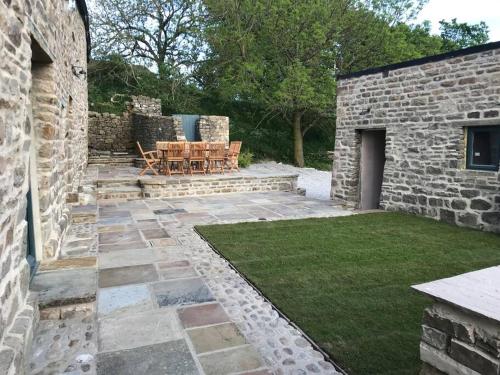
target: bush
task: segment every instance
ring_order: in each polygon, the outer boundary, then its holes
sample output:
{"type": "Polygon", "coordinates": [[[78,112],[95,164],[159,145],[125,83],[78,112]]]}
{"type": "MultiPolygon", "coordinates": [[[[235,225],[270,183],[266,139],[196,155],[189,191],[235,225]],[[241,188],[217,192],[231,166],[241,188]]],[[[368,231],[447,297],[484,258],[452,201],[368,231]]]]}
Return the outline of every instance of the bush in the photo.
{"type": "Polygon", "coordinates": [[[252,162],[254,154],[248,151],[245,151],[240,153],[238,159],[238,163],[239,167],[244,168],[248,167],[252,162]]]}

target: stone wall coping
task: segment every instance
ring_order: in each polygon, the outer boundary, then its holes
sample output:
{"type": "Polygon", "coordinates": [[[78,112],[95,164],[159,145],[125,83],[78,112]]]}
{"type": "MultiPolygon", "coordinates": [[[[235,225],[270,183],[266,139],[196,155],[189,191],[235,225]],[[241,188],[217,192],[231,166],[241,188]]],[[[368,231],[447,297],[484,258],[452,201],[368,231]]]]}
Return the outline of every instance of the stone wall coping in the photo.
{"type": "Polygon", "coordinates": [[[460,309],[500,322],[500,266],[496,266],[451,277],[412,286],[411,288],[438,301],[450,304],[460,309]]]}
{"type": "Polygon", "coordinates": [[[206,182],[238,180],[250,180],[276,178],[287,178],[292,179],[300,177],[298,174],[279,174],[275,173],[268,175],[245,175],[233,176],[229,175],[203,176],[183,176],[175,177],[171,176],[167,177],[143,178],[139,178],[138,180],[141,186],[152,185],[165,185],[180,184],[196,182],[206,182]]]}

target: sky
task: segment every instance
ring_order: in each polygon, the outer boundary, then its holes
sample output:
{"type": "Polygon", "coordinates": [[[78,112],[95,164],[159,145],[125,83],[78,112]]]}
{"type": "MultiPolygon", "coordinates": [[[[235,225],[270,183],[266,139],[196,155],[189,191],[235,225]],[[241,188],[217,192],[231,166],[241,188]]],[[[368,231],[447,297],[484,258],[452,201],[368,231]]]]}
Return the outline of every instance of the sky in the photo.
{"type": "Polygon", "coordinates": [[[419,23],[427,20],[431,21],[433,33],[439,34],[439,21],[443,19],[448,21],[457,17],[457,22],[478,23],[483,20],[488,26],[489,30],[490,42],[500,41],[500,0],[429,0],[418,16],[416,20],[419,23]]]}

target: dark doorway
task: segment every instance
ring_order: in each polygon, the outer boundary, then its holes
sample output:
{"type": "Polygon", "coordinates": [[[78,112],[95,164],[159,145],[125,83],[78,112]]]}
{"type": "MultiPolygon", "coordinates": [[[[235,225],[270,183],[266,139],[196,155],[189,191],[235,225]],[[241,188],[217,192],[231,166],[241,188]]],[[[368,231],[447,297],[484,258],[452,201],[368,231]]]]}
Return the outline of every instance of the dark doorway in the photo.
{"type": "Polygon", "coordinates": [[[385,161],[385,138],[386,134],[385,130],[363,130],[361,133],[361,147],[360,170],[360,207],[362,210],[377,209],[379,208],[383,178],[385,161]]]}

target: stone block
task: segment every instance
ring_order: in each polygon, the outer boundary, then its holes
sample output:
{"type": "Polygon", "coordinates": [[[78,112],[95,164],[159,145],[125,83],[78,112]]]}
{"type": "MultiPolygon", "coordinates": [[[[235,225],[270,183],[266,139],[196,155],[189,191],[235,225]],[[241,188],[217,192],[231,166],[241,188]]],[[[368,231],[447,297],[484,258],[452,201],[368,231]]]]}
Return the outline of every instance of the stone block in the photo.
{"type": "Polygon", "coordinates": [[[498,375],[500,372],[500,364],[498,360],[483,352],[479,349],[452,338],[449,353],[450,357],[469,368],[481,374],[488,375],[498,375]]]}
{"type": "Polygon", "coordinates": [[[422,341],[423,341],[439,350],[444,350],[447,348],[449,340],[449,335],[437,329],[424,325],[422,327],[422,341]]]}

